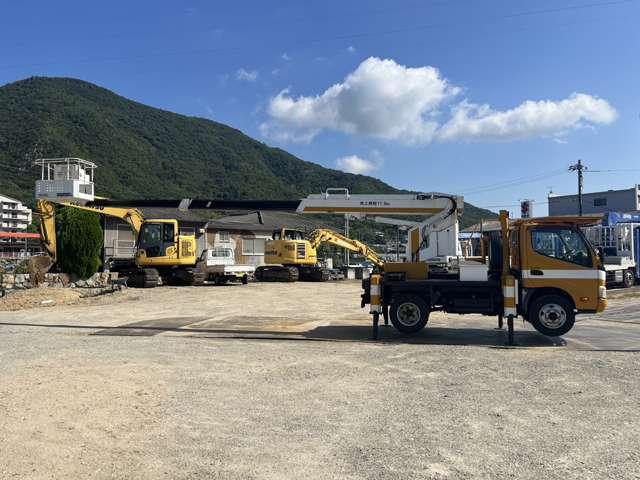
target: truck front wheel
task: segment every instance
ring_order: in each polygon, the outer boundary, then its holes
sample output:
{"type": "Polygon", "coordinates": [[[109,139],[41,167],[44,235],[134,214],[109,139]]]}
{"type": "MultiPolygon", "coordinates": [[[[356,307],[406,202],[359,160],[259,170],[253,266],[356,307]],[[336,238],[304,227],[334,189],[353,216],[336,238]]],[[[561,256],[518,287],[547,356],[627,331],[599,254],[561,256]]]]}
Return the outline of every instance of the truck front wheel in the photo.
{"type": "Polygon", "coordinates": [[[623,285],[625,288],[629,288],[633,286],[635,282],[635,275],[633,270],[629,269],[623,272],[623,285]]]}
{"type": "Polygon", "coordinates": [[[570,331],[575,322],[575,315],[573,305],[568,300],[561,296],[557,295],[545,295],[535,300],[531,306],[528,317],[530,322],[539,333],[548,336],[560,336],[565,334],[570,331]]]}
{"type": "Polygon", "coordinates": [[[425,300],[416,295],[402,295],[392,300],[390,308],[390,319],[395,328],[403,333],[415,333],[424,328],[427,323],[430,310],[429,306],[425,300]]]}

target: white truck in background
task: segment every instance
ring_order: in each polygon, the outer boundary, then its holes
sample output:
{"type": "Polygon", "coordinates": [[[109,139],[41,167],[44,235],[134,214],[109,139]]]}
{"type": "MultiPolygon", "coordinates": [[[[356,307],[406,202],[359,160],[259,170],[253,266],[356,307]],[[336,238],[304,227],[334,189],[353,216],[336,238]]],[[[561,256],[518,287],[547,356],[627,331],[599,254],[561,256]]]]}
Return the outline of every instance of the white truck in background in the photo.
{"type": "Polygon", "coordinates": [[[194,272],[194,285],[202,285],[208,281],[212,281],[217,285],[221,285],[230,282],[239,282],[243,284],[247,284],[250,277],[254,276],[255,266],[244,264],[236,264],[234,250],[228,247],[215,247],[203,251],[196,264],[194,272]]]}
{"type": "Polygon", "coordinates": [[[603,216],[602,225],[588,227],[584,229],[585,234],[590,243],[600,251],[603,258],[607,285],[620,285],[627,288],[632,286],[640,281],[640,214],[626,214],[614,212],[609,212],[603,216]]]}

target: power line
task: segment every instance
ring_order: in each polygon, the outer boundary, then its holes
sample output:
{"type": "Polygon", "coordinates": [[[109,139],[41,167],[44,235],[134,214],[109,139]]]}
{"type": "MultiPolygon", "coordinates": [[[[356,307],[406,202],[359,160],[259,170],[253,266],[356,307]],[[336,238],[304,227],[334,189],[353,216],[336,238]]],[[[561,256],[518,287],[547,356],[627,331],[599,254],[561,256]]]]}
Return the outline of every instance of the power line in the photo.
{"type": "Polygon", "coordinates": [[[462,192],[462,194],[469,195],[474,195],[504,188],[512,187],[528,183],[531,183],[546,179],[551,177],[561,175],[566,173],[565,168],[533,175],[525,176],[505,181],[473,188],[462,192]]]}
{"type": "MultiPolygon", "coordinates": [[[[375,36],[383,36],[432,29],[454,27],[459,26],[460,22],[455,23],[429,24],[370,32],[362,32],[293,42],[289,47],[340,40],[345,40],[375,36]]],[[[91,57],[66,61],[66,63],[98,63],[107,61],[138,60],[148,58],[208,54],[223,51],[243,50],[238,47],[220,47],[211,49],[199,49],[169,52],[159,52],[129,56],[91,57]]],[[[555,8],[550,9],[532,10],[503,15],[485,17],[484,21],[498,20],[555,13],[574,10],[620,5],[639,1],[637,0],[614,0],[605,2],[599,2],[555,8]]],[[[60,60],[54,60],[30,64],[17,64],[0,66],[0,70],[46,66],[60,64],[60,60]]],[[[209,28],[203,32],[214,32],[216,28],[209,28]]],[[[271,27],[269,23],[265,22],[266,26],[271,27]]],[[[473,22],[478,24],[481,22],[473,22]]]]}
{"type": "MultiPolygon", "coordinates": [[[[510,204],[488,205],[481,205],[483,206],[473,205],[479,208],[487,208],[485,209],[494,208],[516,207],[520,207],[521,205],[520,203],[516,203],[514,204],[510,204]]],[[[543,201],[531,200],[531,202],[535,205],[545,205],[549,203],[549,201],[543,201]]]]}
{"type": "Polygon", "coordinates": [[[631,172],[640,171],[640,168],[633,168],[629,169],[616,169],[596,170],[586,170],[585,173],[604,173],[625,172],[631,172]]]}

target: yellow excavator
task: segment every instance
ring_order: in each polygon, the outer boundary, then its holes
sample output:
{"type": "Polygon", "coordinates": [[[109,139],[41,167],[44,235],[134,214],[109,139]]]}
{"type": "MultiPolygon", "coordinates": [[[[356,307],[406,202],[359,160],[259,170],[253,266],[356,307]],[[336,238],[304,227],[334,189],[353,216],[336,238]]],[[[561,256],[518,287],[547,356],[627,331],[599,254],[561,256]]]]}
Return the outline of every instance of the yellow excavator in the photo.
{"type": "Polygon", "coordinates": [[[37,210],[40,216],[40,230],[43,246],[54,264],[58,258],[55,222],[56,206],[78,209],[120,219],[130,225],[136,238],[135,264],[123,270],[123,274],[128,277],[128,285],[149,288],[157,286],[160,276],[164,283],[189,284],[193,283],[193,269],[197,260],[196,253],[196,241],[194,235],[183,235],[179,233],[178,221],[174,219],[146,219],[138,209],[106,206],[96,207],[79,205],[68,202],[55,202],[39,198],[37,202],[37,210]]]}
{"type": "MultiPolygon", "coordinates": [[[[132,226],[136,239],[135,266],[128,272],[131,284],[150,287],[157,285],[159,276],[170,283],[191,283],[196,262],[196,241],[194,235],[181,235],[177,219],[145,219],[142,213],[130,205],[176,208],[183,210],[260,210],[294,211],[301,214],[349,214],[370,215],[389,214],[431,215],[415,232],[416,254],[428,236],[448,222],[452,225],[452,235],[457,234],[457,215],[462,209],[462,199],[439,193],[413,194],[352,194],[345,188],[328,189],[323,193],[310,195],[300,200],[206,200],[202,199],[117,201],[99,198],[94,195],[94,171],[98,166],[92,162],[78,158],[41,158],[34,163],[41,168],[41,179],[36,182],[36,197],[41,218],[41,232],[45,248],[55,263],[57,255],[55,232],[55,209],[57,205],[85,210],[121,219],[132,226]]],[[[324,241],[362,254],[376,265],[381,261],[370,248],[361,243],[327,230],[317,231],[306,240],[301,232],[284,229],[274,233],[273,240],[267,244],[265,261],[269,264],[256,275],[263,278],[276,277],[282,280],[308,279],[324,280],[328,272],[317,265],[317,246],[324,241]]],[[[384,269],[397,268],[388,262],[384,269]]]]}
{"type": "Polygon", "coordinates": [[[362,242],[347,237],[329,229],[316,229],[307,236],[300,230],[282,228],[273,232],[272,240],[268,241],[265,248],[265,260],[266,264],[257,268],[255,274],[257,281],[273,281],[294,282],[298,280],[307,281],[325,281],[329,279],[329,270],[319,265],[317,255],[317,248],[324,243],[347,249],[361,255],[376,266],[380,266],[384,263],[375,251],[362,242]]]}

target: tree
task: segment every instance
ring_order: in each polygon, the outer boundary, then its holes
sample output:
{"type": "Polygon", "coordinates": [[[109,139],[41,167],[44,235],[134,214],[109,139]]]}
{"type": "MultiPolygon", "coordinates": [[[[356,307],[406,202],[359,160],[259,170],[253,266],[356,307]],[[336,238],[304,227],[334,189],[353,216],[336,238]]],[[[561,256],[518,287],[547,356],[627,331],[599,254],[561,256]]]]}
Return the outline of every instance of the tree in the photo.
{"type": "Polygon", "coordinates": [[[100,257],[103,244],[103,233],[100,224],[100,216],[94,213],[72,208],[62,208],[58,209],[56,216],[57,262],[62,271],[71,275],[76,275],[83,279],[89,278],[97,271],[101,264],[100,257]]]}

